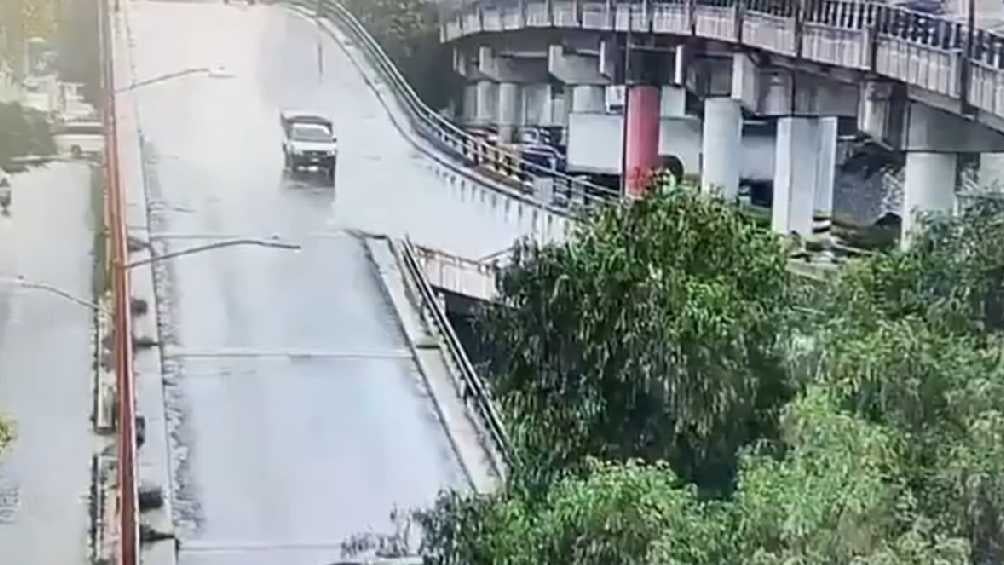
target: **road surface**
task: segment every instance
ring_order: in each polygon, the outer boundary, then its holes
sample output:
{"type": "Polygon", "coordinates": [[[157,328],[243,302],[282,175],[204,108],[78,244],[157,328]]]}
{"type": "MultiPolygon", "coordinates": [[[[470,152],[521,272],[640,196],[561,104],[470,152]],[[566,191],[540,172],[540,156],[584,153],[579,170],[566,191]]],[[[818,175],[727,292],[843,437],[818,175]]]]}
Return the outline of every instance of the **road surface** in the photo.
{"type": "MultiPolygon", "coordinates": [[[[458,463],[410,356],[397,320],[355,230],[411,236],[416,242],[475,258],[502,249],[533,226],[502,199],[456,180],[401,138],[386,111],[343,52],[311,22],[275,6],[136,1],[128,3],[130,77],[118,76],[120,83],[139,82],[188,68],[223,67],[229,79],[196,74],[139,88],[119,98],[121,104],[137,100],[153,238],[159,251],[172,251],[226,237],[278,235],[304,244],[301,253],[247,247],[183,258],[159,265],[156,272],[173,472],[174,508],[183,565],[321,564],[339,558],[338,544],[354,534],[370,530],[388,532],[390,511],[429,504],[439,489],[463,484],[458,463]],[[315,108],[333,117],[341,147],[334,190],[319,175],[283,173],[278,113],[281,108],[315,108]],[[318,41],[324,56],[323,77],[317,63],[318,41]]],[[[145,179],[127,178],[132,186],[145,179]]]]}
{"type": "MultiPolygon", "coordinates": [[[[0,283],[0,413],[15,419],[18,438],[0,458],[0,558],[3,563],[84,565],[87,561],[88,513],[87,501],[93,440],[90,421],[92,402],[92,310],[43,291],[13,288],[0,283]]],[[[14,177],[15,191],[11,216],[0,218],[0,278],[21,275],[30,280],[47,283],[88,301],[92,295],[92,255],[94,218],[91,213],[89,168],[82,164],[57,163],[14,177]]]]}

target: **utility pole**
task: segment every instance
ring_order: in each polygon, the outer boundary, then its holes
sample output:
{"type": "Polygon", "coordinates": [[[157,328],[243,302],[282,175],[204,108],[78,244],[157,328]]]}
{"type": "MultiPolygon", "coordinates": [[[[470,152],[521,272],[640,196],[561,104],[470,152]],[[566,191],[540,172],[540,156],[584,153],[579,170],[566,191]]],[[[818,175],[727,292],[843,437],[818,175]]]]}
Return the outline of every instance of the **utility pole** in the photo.
{"type": "Polygon", "coordinates": [[[628,9],[628,24],[625,38],[623,71],[624,77],[624,92],[622,128],[621,183],[621,191],[623,196],[627,196],[629,187],[628,182],[627,158],[628,154],[628,122],[629,102],[630,98],[629,94],[630,86],[631,61],[632,23],[632,16],[631,7],[629,4],[628,9]]]}

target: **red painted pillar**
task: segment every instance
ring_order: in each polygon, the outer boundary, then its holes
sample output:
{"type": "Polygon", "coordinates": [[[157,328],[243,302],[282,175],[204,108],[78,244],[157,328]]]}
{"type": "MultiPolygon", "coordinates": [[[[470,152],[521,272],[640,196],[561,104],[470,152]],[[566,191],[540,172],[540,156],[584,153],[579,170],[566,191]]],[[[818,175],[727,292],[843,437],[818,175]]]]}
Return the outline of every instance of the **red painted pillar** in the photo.
{"type": "Polygon", "coordinates": [[[626,188],[629,196],[638,197],[642,196],[647,187],[651,174],[659,165],[658,149],[659,141],[660,91],[656,86],[632,86],[629,90],[627,103],[626,162],[626,188]]]}

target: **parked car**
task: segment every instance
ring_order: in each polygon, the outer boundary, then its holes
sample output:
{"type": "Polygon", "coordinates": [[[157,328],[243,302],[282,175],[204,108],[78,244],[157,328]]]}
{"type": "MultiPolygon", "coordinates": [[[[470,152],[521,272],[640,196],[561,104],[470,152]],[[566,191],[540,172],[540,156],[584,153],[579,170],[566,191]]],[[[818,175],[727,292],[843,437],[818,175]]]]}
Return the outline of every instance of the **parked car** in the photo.
{"type": "Polygon", "coordinates": [[[98,158],[104,150],[105,139],[103,124],[99,121],[87,120],[85,121],[70,121],[56,127],[54,138],[58,153],[62,156],[67,156],[74,159],[89,158],[98,158]]]}
{"type": "Polygon", "coordinates": [[[313,167],[325,170],[328,174],[329,178],[333,180],[338,155],[337,139],[334,134],[332,121],[316,113],[283,111],[279,115],[284,137],[282,146],[285,167],[292,171],[302,168],[313,167]]]}

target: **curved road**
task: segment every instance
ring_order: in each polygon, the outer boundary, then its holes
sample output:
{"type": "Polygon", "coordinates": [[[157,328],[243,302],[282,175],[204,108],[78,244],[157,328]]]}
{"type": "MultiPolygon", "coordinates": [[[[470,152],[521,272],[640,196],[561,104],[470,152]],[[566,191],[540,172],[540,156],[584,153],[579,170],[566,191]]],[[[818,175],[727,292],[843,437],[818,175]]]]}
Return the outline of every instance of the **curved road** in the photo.
{"type": "Polygon", "coordinates": [[[387,112],[340,47],[309,21],[279,7],[236,4],[132,1],[127,6],[132,76],[118,79],[137,82],[188,68],[224,66],[230,79],[195,74],[134,90],[138,110],[152,238],[160,251],[177,250],[218,237],[278,235],[304,244],[301,253],[247,247],[183,258],[157,266],[156,279],[173,471],[174,507],[183,564],[250,564],[319,565],[339,558],[338,544],[353,534],[372,529],[387,533],[391,510],[427,504],[441,487],[463,484],[458,465],[363,245],[348,229],[411,236],[416,242],[475,258],[501,249],[532,227],[530,215],[489,192],[454,179],[400,137],[387,112]],[[334,191],[309,174],[293,177],[283,173],[277,113],[286,107],[318,109],[333,117],[342,149],[334,191]],[[323,76],[317,56],[323,52],[323,76]]]}

